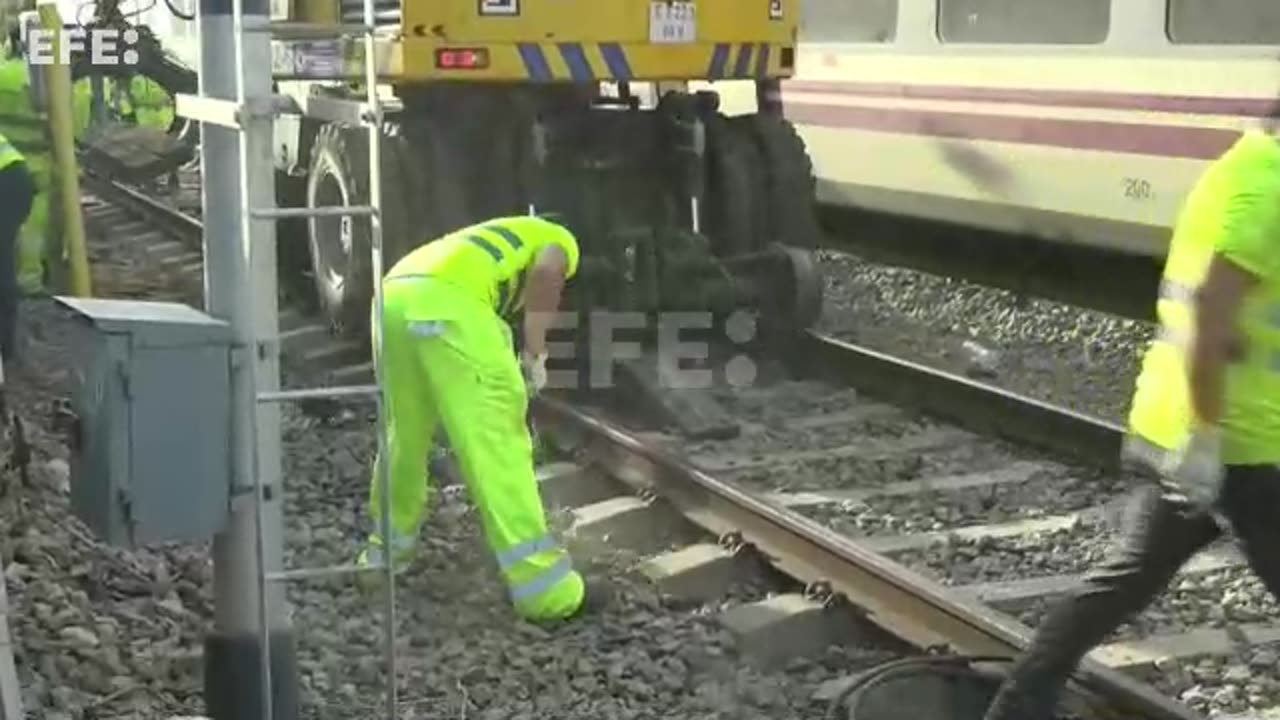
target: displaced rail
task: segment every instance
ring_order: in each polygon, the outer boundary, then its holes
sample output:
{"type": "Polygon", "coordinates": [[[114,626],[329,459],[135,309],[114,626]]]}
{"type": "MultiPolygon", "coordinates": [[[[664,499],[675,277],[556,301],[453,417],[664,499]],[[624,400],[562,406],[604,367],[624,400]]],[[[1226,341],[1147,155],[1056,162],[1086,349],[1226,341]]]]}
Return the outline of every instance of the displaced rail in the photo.
{"type": "MultiPolygon", "coordinates": [[[[1030,633],[1027,624],[987,603],[991,596],[933,577],[891,556],[897,551],[934,547],[956,528],[912,535],[854,537],[829,520],[805,515],[804,508],[831,504],[830,500],[865,502],[880,494],[902,497],[912,494],[902,486],[916,483],[918,495],[936,492],[928,467],[910,473],[925,479],[862,485],[854,469],[849,491],[833,492],[816,485],[792,493],[743,481],[742,472],[762,468],[782,479],[804,463],[819,462],[829,469],[858,460],[861,450],[844,445],[832,450],[812,443],[787,450],[788,460],[774,463],[768,450],[745,451],[731,442],[694,445],[669,437],[656,439],[619,422],[550,397],[535,406],[540,430],[578,452],[579,469],[594,468],[622,483],[634,501],[615,503],[611,511],[633,511],[637,502],[662,501],[715,540],[715,550],[701,546],[702,561],[716,562],[747,552],[801,584],[805,602],[841,605],[920,649],[944,647],[966,655],[1008,655],[1023,647],[1030,633]],[[724,457],[746,457],[742,464],[724,457]]],[[[744,421],[757,440],[770,440],[770,428],[780,425],[825,429],[825,436],[856,437],[870,426],[869,437],[883,431],[874,417],[885,409],[899,422],[918,430],[918,412],[946,419],[983,438],[997,437],[1093,467],[1113,470],[1121,439],[1121,428],[956,376],[948,375],[810,332],[794,338],[783,358],[792,373],[825,384],[819,395],[834,399],[840,410],[814,408],[801,397],[784,420],[744,421]],[[839,388],[858,387],[858,396],[838,396],[839,388]],[[882,405],[866,405],[864,394],[882,405]],[[814,413],[830,415],[813,423],[814,413]]],[[[115,210],[149,226],[154,247],[168,248],[177,271],[199,282],[200,221],[170,204],[121,183],[89,177],[85,186],[115,210]],[[181,252],[171,249],[176,240],[185,247],[181,252]]],[[[1159,720],[1192,720],[1200,715],[1123,669],[1151,666],[1160,655],[1156,650],[1142,657],[1130,642],[1130,654],[1117,661],[1119,649],[1110,647],[1112,661],[1089,660],[1079,675],[1085,688],[1121,715],[1159,720]]],[[[372,380],[367,348],[335,338],[305,312],[286,307],[281,313],[281,340],[285,356],[298,366],[327,374],[328,383],[355,384],[372,380]]],[[[969,487],[990,489],[1018,483],[970,479],[953,486],[957,494],[969,487]]],[[[738,394],[785,398],[791,386],[784,382],[774,389],[750,389],[738,394]]],[[[937,447],[929,441],[900,448],[902,454],[924,456],[937,447]]],[[[597,488],[577,500],[591,504],[604,503],[597,488]]],[[[1027,578],[1004,577],[1004,589],[1027,578]]],[[[1070,587],[1070,580],[1058,577],[1057,592],[1070,587]]],[[[1020,531],[1008,528],[1000,538],[1017,537],[1020,531]]],[[[975,466],[970,475],[995,470],[975,466]]],[[[1019,600],[1041,596],[1027,590],[1019,600]]],[[[893,465],[893,459],[868,461],[893,465]]]]}

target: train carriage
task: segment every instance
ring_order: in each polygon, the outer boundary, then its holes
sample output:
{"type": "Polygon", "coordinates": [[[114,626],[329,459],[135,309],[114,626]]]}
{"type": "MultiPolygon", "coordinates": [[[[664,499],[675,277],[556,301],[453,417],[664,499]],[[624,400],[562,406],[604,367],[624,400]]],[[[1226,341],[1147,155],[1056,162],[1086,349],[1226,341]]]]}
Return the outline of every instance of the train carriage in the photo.
{"type": "MultiPolygon", "coordinates": [[[[850,242],[885,243],[866,227],[874,214],[989,233],[978,246],[988,266],[1008,255],[1039,251],[1034,239],[1052,241],[1052,250],[1081,250],[1109,265],[1162,257],[1178,207],[1205,164],[1229,147],[1242,131],[1273,113],[1280,93],[1280,2],[1261,0],[865,0],[835,2],[805,2],[795,76],[782,84],[784,115],[796,125],[813,160],[819,200],[850,242]]],[[[958,234],[944,231],[919,253],[936,261],[958,234]]],[[[732,113],[753,106],[750,94],[721,90],[732,113]]],[[[1021,257],[1006,279],[1026,282],[1027,258],[1021,257]]],[[[929,233],[910,230],[913,239],[929,233]]],[[[903,232],[889,242],[901,245],[903,232]]]]}

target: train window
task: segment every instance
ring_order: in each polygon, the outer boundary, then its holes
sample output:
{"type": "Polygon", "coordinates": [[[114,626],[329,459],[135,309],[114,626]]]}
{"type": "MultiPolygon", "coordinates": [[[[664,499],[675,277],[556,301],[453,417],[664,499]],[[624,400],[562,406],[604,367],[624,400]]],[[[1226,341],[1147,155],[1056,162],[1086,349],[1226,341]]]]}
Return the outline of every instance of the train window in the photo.
{"type": "Polygon", "coordinates": [[[1104,42],[1109,32],[1110,16],[1110,0],[939,0],[938,33],[943,42],[1017,44],[1094,44],[1104,42]]]}
{"type": "Polygon", "coordinates": [[[802,13],[800,31],[801,42],[885,43],[893,41],[896,35],[898,11],[898,0],[801,0],[802,13]]]}
{"type": "Polygon", "coordinates": [[[1167,34],[1172,42],[1180,44],[1239,44],[1280,45],[1280,3],[1275,0],[1235,0],[1229,3],[1218,0],[1169,0],[1168,9],[1167,34]]]}

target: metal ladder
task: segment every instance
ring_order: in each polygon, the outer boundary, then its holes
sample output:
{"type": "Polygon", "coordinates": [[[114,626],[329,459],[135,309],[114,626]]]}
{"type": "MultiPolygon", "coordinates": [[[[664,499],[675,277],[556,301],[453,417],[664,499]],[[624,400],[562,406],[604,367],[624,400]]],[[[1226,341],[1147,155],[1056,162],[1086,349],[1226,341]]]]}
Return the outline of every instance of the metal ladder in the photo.
{"type": "MultiPolygon", "coordinates": [[[[243,236],[254,242],[254,221],[276,221],[289,218],[342,217],[369,218],[374,301],[373,332],[379,340],[375,353],[380,357],[383,319],[382,196],[381,169],[384,104],[377,91],[375,0],[363,0],[363,24],[321,25],[293,22],[245,23],[242,0],[232,0],[236,74],[236,101],[204,97],[179,96],[179,114],[235,129],[240,133],[240,214],[243,236]],[[259,117],[295,114],[366,126],[369,132],[368,158],[369,162],[369,205],[315,208],[253,207],[249,192],[247,133],[241,122],[245,115],[259,117]],[[354,102],[341,103],[317,96],[302,105],[279,95],[247,97],[245,89],[245,62],[244,41],[246,33],[290,34],[312,39],[323,37],[337,39],[364,36],[363,58],[366,101],[353,110],[354,102]]],[[[355,564],[269,571],[263,508],[265,487],[258,464],[258,412],[251,413],[254,466],[252,491],[257,540],[258,617],[261,648],[262,706],[266,720],[272,720],[272,690],[268,587],[273,584],[367,572],[383,572],[384,646],[386,657],[386,719],[394,720],[397,706],[395,629],[396,625],[395,574],[388,540],[391,536],[385,399],[382,394],[380,364],[375,356],[375,384],[256,392],[257,405],[321,398],[375,396],[377,404],[378,453],[384,462],[377,463],[381,500],[379,529],[386,547],[382,564],[366,568],[355,564]]],[[[250,381],[257,387],[258,354],[247,352],[243,358],[250,381]]],[[[251,273],[246,291],[252,304],[260,294],[256,279],[251,273]]]]}

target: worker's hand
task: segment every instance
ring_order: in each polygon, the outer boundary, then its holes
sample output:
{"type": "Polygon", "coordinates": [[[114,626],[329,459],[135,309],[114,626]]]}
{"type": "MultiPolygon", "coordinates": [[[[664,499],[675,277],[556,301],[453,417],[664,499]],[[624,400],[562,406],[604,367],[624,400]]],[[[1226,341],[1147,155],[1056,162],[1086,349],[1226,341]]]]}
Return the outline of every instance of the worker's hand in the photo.
{"type": "Polygon", "coordinates": [[[1182,494],[1194,503],[1207,507],[1215,505],[1218,500],[1225,471],[1220,458],[1221,437],[1217,427],[1203,426],[1193,431],[1189,439],[1181,448],[1169,453],[1163,472],[1167,480],[1182,494]]]}
{"type": "Polygon", "coordinates": [[[545,387],[547,382],[546,360],[548,355],[544,352],[535,356],[523,351],[521,357],[522,370],[530,396],[535,395],[545,387]]]}

